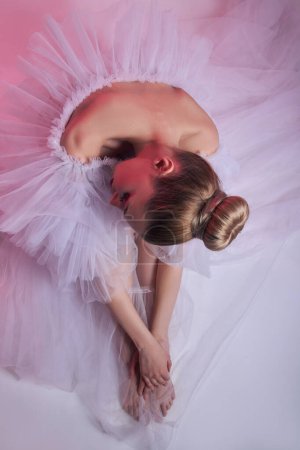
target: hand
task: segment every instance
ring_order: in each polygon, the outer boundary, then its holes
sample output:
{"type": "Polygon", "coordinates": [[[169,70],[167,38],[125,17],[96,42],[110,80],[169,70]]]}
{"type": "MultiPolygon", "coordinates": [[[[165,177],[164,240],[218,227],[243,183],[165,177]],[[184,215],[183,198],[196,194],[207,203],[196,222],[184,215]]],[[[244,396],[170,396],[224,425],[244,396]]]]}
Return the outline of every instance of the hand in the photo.
{"type": "Polygon", "coordinates": [[[167,353],[168,357],[167,366],[168,364],[168,371],[170,371],[172,366],[172,364],[169,347],[169,342],[168,335],[166,334],[160,334],[153,330],[151,330],[152,335],[153,335],[156,340],[162,347],[167,353]]]}
{"type": "Polygon", "coordinates": [[[169,363],[169,355],[157,341],[153,338],[150,342],[145,345],[139,352],[140,376],[141,378],[138,390],[139,395],[142,395],[145,385],[152,390],[160,384],[165,385],[170,378],[169,375],[170,364],[169,363]]]}

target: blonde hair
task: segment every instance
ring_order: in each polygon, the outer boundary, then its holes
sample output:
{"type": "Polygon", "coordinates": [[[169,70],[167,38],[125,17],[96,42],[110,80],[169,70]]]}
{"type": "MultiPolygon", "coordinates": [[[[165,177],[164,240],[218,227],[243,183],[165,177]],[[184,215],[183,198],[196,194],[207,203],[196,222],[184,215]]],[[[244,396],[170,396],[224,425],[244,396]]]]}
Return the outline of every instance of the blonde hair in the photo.
{"type": "Polygon", "coordinates": [[[196,154],[178,149],[172,149],[180,168],[179,172],[157,178],[154,182],[155,193],[146,206],[146,224],[143,238],[148,242],[158,245],[170,245],[182,243],[195,238],[202,239],[204,244],[208,249],[216,251],[226,248],[242,229],[249,215],[249,208],[247,203],[243,198],[236,196],[227,196],[220,188],[220,180],[208,162],[196,154]]]}

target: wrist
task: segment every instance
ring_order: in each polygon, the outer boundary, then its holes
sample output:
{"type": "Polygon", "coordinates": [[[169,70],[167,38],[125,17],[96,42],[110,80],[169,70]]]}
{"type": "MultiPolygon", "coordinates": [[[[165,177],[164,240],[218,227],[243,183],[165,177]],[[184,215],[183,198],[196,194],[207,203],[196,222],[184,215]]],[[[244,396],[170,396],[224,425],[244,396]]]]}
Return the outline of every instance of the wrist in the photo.
{"type": "Polygon", "coordinates": [[[149,330],[146,330],[148,331],[144,333],[140,336],[136,337],[136,339],[134,339],[134,342],[139,352],[144,349],[148,347],[154,343],[155,342],[155,338],[149,330]]]}
{"type": "Polygon", "coordinates": [[[154,328],[154,327],[150,329],[152,335],[158,342],[163,341],[168,341],[168,332],[166,329],[154,328]]]}

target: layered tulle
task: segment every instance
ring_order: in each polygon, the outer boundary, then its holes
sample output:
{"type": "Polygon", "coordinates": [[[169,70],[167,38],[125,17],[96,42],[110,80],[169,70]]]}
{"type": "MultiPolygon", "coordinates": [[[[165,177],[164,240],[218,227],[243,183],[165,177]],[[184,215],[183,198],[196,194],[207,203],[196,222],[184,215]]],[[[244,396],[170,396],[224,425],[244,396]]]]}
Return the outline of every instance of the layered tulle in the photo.
{"type": "Polygon", "coordinates": [[[10,189],[9,193],[3,195],[1,201],[2,214],[0,227],[11,235],[10,240],[15,246],[24,249],[38,264],[47,266],[56,284],[63,286],[79,281],[84,301],[109,301],[110,291],[118,282],[126,284],[126,279],[135,267],[136,256],[133,247],[130,259],[126,260],[126,236],[130,238],[125,221],[121,221],[121,215],[109,205],[107,188],[111,175],[112,161],[101,160],[102,168],[92,166],[88,170],[84,170],[75,162],[71,164],[51,155],[30,162],[6,174],[5,179],[5,187],[10,189]],[[103,276],[99,277],[99,267],[103,276]]]}
{"type": "Polygon", "coordinates": [[[32,36],[28,55],[22,58],[22,66],[28,76],[20,86],[8,86],[2,105],[0,172],[0,243],[1,263],[0,365],[11,369],[21,377],[75,391],[92,411],[104,430],[128,441],[137,448],[166,448],[173,428],[185,411],[189,400],[255,299],[286,235],[299,227],[299,115],[300,98],[297,12],[289,1],[234,2],[236,6],[213,17],[178,22],[171,11],[161,11],[157,2],[122,1],[118,5],[96,13],[73,13],[61,25],[49,17],[45,30],[32,36]],[[241,235],[224,251],[212,254],[205,249],[201,241],[192,241],[178,248],[149,247],[161,260],[194,269],[196,273],[185,271],[170,330],[170,340],[176,400],[167,418],[162,419],[155,396],[150,397],[150,406],[140,399],[140,423],[136,422],[121,409],[128,394],[128,353],[126,336],[117,325],[105,303],[109,301],[111,289],[132,282],[128,292],[145,323],[152,295],[147,286],[139,286],[136,276],[137,249],[132,231],[123,220],[120,212],[107,203],[111,192],[109,183],[116,161],[95,159],[86,165],[69,156],[60,145],[60,137],[73,110],[90,93],[114,82],[134,80],[166,83],[184,89],[212,116],[219,130],[221,143],[220,150],[208,159],[219,175],[228,194],[245,196],[250,206],[250,218],[241,235]]]}

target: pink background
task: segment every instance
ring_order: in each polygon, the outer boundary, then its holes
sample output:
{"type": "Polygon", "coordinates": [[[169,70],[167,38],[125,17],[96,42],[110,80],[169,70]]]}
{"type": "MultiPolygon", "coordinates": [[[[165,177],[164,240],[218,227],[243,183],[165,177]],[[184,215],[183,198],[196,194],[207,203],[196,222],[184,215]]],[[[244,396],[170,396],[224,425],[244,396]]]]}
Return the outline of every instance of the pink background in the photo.
{"type": "MultiPolygon", "coordinates": [[[[68,11],[75,9],[83,9],[82,5],[85,4],[85,9],[92,10],[100,10],[111,4],[116,3],[117,0],[89,0],[85,1],[79,0],[15,0],[9,1],[5,0],[1,0],[0,5],[1,10],[0,21],[0,46],[1,64],[0,75],[1,79],[10,80],[19,80],[20,76],[16,69],[16,56],[25,52],[27,42],[32,32],[41,30],[44,16],[49,14],[54,16],[58,20],[64,17],[68,11]]],[[[160,0],[160,4],[167,10],[170,6],[182,17],[188,19],[196,18],[198,13],[208,15],[213,11],[223,8],[230,3],[236,3],[236,0],[211,0],[207,1],[191,0],[184,2],[181,0],[160,0]]]]}

